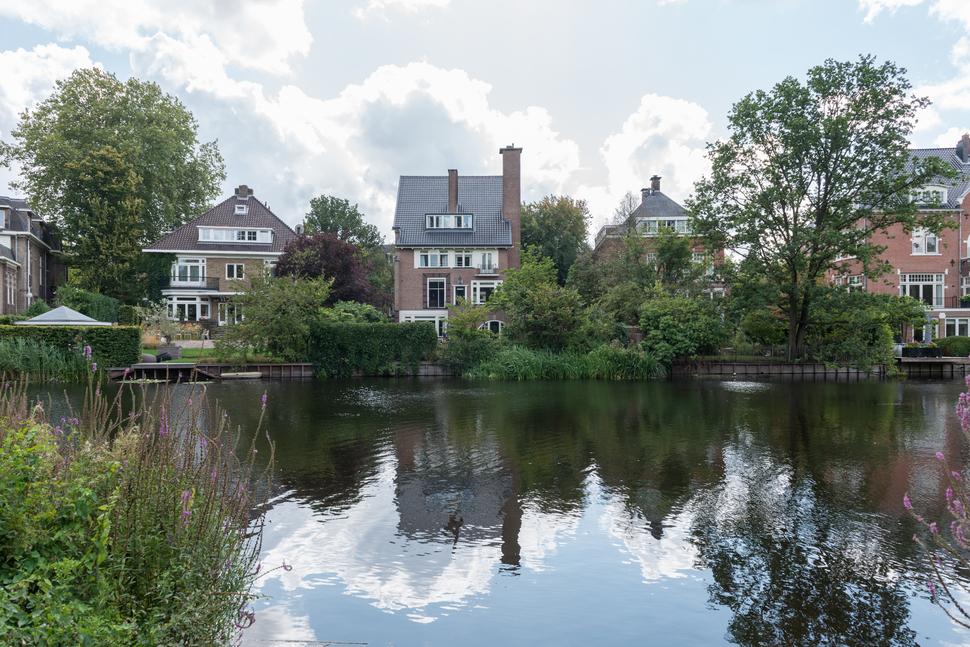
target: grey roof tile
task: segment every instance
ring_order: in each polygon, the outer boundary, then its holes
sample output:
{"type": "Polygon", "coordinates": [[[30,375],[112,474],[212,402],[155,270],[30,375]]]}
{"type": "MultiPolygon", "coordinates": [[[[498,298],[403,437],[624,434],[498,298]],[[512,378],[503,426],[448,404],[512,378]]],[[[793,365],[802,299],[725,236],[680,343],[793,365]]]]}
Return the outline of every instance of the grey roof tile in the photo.
{"type": "Polygon", "coordinates": [[[244,253],[281,253],[288,243],[297,237],[296,233],[273,213],[261,202],[252,195],[245,200],[239,200],[235,197],[231,197],[145,248],[145,251],[196,251],[200,252],[225,251],[244,253]],[[269,244],[264,243],[240,244],[198,241],[198,228],[204,226],[254,228],[270,228],[274,230],[273,242],[269,244]],[[249,208],[247,214],[236,215],[235,208],[237,204],[246,204],[249,208]]]}
{"type": "Polygon", "coordinates": [[[474,226],[472,230],[429,230],[425,228],[425,215],[431,213],[448,213],[448,176],[401,176],[393,227],[398,231],[397,247],[511,247],[511,226],[502,214],[503,176],[458,176],[458,200],[461,213],[474,215],[474,226]]]}
{"type": "Polygon", "coordinates": [[[970,164],[964,164],[957,155],[955,148],[932,148],[910,149],[909,154],[921,160],[930,157],[938,157],[945,162],[949,163],[960,175],[955,181],[944,178],[935,178],[934,182],[943,185],[949,185],[954,182],[953,186],[949,186],[947,194],[947,203],[941,206],[952,208],[959,208],[964,197],[970,190],[970,164]]]}

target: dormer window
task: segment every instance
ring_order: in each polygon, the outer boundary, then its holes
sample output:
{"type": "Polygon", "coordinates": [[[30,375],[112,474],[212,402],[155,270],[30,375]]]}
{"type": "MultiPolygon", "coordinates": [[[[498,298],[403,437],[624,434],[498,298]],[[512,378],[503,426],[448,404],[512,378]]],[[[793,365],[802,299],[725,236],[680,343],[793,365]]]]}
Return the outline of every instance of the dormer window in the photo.
{"type": "Polygon", "coordinates": [[[228,242],[237,243],[273,243],[273,229],[251,229],[220,227],[199,227],[199,242],[215,242],[224,243],[228,242]]]}
{"type": "Polygon", "coordinates": [[[237,204],[235,207],[235,215],[243,215],[248,214],[248,205],[242,204],[237,204]]]}
{"type": "Polygon", "coordinates": [[[426,214],[426,229],[456,229],[471,230],[473,227],[473,214],[426,214]]]}
{"type": "Polygon", "coordinates": [[[916,203],[922,205],[941,206],[947,204],[947,187],[939,185],[931,185],[922,188],[911,195],[911,200],[916,203]]]}

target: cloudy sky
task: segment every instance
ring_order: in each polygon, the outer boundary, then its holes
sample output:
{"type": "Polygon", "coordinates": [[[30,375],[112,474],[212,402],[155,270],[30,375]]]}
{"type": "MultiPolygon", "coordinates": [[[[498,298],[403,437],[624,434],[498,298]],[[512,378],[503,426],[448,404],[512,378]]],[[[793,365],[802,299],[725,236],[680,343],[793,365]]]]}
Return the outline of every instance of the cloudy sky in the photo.
{"type": "MultiPolygon", "coordinates": [[[[245,182],[288,223],[300,223],[312,197],[326,193],[351,200],[389,236],[399,175],[444,174],[449,167],[467,175],[501,173],[500,146],[523,146],[523,198],[529,202],[551,193],[587,199],[597,228],[608,218],[625,191],[638,191],[654,173],[663,176],[663,191],[682,202],[706,167],[704,144],[726,135],[726,116],[733,102],[755,89],[767,89],[787,76],[799,76],[826,59],[853,60],[863,53],[904,66],[918,94],[931,97],[934,106],[921,115],[914,146],[953,146],[970,124],[970,0],[561,0],[165,0],[0,0],[0,139],[7,139],[21,112],[47,97],[55,80],[80,67],[99,66],[122,78],[149,79],[180,99],[197,118],[202,141],[218,140],[228,171],[224,193],[245,182]]],[[[16,169],[0,170],[0,195],[7,194],[16,169]]]]}

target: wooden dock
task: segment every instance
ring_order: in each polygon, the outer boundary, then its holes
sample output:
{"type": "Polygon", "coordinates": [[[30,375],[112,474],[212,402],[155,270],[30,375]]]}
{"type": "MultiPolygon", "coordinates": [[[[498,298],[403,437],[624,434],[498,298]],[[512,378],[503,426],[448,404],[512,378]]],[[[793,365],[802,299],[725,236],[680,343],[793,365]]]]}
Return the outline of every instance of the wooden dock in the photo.
{"type": "Polygon", "coordinates": [[[198,364],[182,362],[164,362],[162,363],[143,363],[135,364],[130,367],[110,368],[108,372],[109,378],[115,381],[128,380],[155,380],[172,382],[179,381],[209,381],[220,380],[223,373],[258,373],[262,378],[299,379],[314,378],[312,363],[272,363],[243,365],[203,363],[198,364]]]}
{"type": "MultiPolygon", "coordinates": [[[[697,375],[714,375],[734,377],[788,377],[793,379],[828,380],[864,379],[885,377],[886,367],[881,365],[874,366],[871,372],[862,371],[853,367],[827,367],[824,363],[810,362],[727,361],[676,362],[673,366],[673,374],[678,377],[687,377],[697,375]]],[[[950,379],[967,376],[970,359],[959,357],[927,358],[906,358],[896,358],[897,367],[908,377],[950,379]]]]}

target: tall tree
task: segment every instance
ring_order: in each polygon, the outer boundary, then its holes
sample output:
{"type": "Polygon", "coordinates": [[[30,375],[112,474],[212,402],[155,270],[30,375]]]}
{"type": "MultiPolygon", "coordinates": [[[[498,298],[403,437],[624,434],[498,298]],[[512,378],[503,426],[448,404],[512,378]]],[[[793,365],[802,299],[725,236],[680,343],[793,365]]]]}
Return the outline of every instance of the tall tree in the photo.
{"type": "Polygon", "coordinates": [[[696,196],[688,201],[694,231],[715,248],[728,249],[752,262],[783,293],[789,315],[789,354],[804,343],[812,301],[826,272],[840,265],[840,258],[853,256],[870,278],[878,277],[887,267],[875,261],[884,249],[872,236],[902,222],[905,228],[923,227],[938,232],[947,226],[946,217],[938,212],[920,215],[911,195],[941,177],[953,177],[953,171],[938,158],[918,159],[909,157],[907,139],[915,124],[917,111],[929,104],[928,99],[908,95],[911,87],[902,69],[889,62],[877,66],[873,56],[862,56],[856,63],[830,61],[809,70],[805,84],[790,76],[768,92],[758,90],[738,101],[729,115],[731,138],[708,145],[713,171],[696,185],[696,196]]]}
{"type": "Polygon", "coordinates": [[[569,270],[579,254],[588,248],[587,232],[590,216],[585,200],[574,200],[567,196],[555,196],[549,195],[537,202],[523,204],[522,211],[521,243],[523,247],[535,246],[543,256],[552,259],[557,269],[557,281],[560,286],[565,285],[569,270]]]}
{"type": "Polygon", "coordinates": [[[113,75],[98,69],[82,69],[57,82],[51,96],[32,110],[24,111],[9,140],[0,146],[0,163],[18,165],[21,179],[12,184],[39,213],[58,225],[63,242],[70,248],[88,234],[81,222],[84,200],[75,194],[82,162],[91,154],[108,146],[118,151],[140,180],[136,193],[142,203],[139,246],[152,242],[193,215],[203,212],[217,195],[225,174],[223,161],[215,142],[200,144],[197,135],[198,126],[190,112],[175,98],[164,93],[156,84],[132,78],[122,83],[113,75]]]}
{"type": "Polygon", "coordinates": [[[320,196],[310,200],[310,212],[306,214],[304,226],[307,234],[321,234],[328,233],[336,235],[340,240],[351,243],[362,250],[377,251],[383,246],[384,240],[377,227],[364,221],[364,216],[360,213],[356,204],[351,206],[348,200],[329,196],[320,196]]]}
{"type": "Polygon", "coordinates": [[[75,267],[79,287],[126,301],[133,287],[131,280],[133,266],[139,259],[143,202],[138,196],[140,179],[119,151],[109,145],[85,156],[80,162],[69,162],[65,166],[70,175],[66,185],[77,227],[86,232],[72,246],[72,263],[75,267]]]}
{"type": "Polygon", "coordinates": [[[289,243],[275,266],[275,276],[288,276],[298,279],[314,279],[320,277],[333,280],[325,305],[331,305],[339,300],[367,303],[379,308],[385,305],[390,299],[390,295],[376,291],[368,280],[369,268],[363,260],[361,251],[353,245],[340,239],[333,233],[303,235],[289,243]]]}

